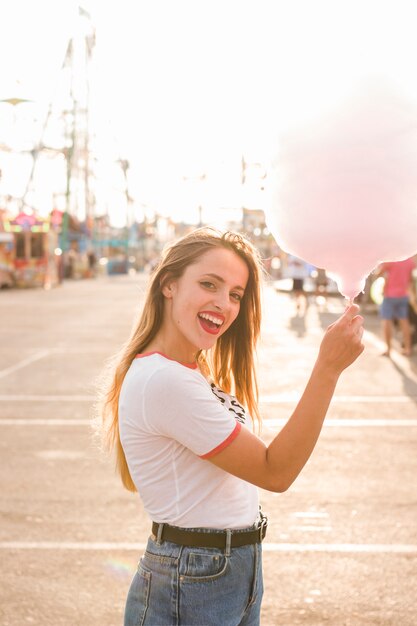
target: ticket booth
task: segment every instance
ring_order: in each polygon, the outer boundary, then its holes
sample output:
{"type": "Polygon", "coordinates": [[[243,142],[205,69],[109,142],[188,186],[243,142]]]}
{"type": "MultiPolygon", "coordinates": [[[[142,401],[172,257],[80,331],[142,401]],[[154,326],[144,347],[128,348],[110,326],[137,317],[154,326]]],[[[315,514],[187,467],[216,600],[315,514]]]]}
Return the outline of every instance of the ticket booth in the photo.
{"type": "Polygon", "coordinates": [[[10,233],[0,232],[0,288],[12,287],[14,283],[14,236],[10,233]]]}
{"type": "Polygon", "coordinates": [[[15,218],[5,222],[5,230],[14,236],[14,273],[15,285],[19,287],[47,287],[54,286],[58,281],[58,266],[55,251],[57,247],[57,235],[54,229],[50,229],[50,220],[37,217],[36,215],[29,215],[21,213],[15,218]]]}

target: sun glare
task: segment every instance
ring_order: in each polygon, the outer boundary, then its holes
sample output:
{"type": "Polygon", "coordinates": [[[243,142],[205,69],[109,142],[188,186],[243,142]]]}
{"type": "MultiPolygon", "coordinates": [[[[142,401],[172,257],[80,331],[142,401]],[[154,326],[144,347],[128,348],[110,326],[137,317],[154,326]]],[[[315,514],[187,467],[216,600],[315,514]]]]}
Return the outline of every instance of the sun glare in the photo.
{"type": "MultiPolygon", "coordinates": [[[[113,144],[102,142],[102,159],[127,159],[130,165],[129,176],[139,204],[196,216],[200,205],[215,212],[225,206],[236,207],[243,202],[240,165],[242,153],[248,162],[267,163],[274,151],[278,135],[286,126],[299,123],[340,100],[358,78],[377,73],[390,77],[410,91],[415,89],[413,61],[416,57],[416,39],[413,31],[412,2],[360,1],[341,2],[296,0],[291,2],[259,0],[246,2],[194,2],[180,0],[176,3],[86,0],[80,3],[91,15],[96,31],[95,49],[91,71],[91,117],[97,138],[113,136],[113,144]]],[[[1,98],[26,98],[47,104],[53,96],[53,86],[63,61],[66,44],[77,23],[78,3],[43,0],[36,3],[10,0],[3,3],[3,30],[0,52],[7,60],[0,81],[1,98]]],[[[19,124],[15,123],[14,132],[19,135],[19,124]]]]}

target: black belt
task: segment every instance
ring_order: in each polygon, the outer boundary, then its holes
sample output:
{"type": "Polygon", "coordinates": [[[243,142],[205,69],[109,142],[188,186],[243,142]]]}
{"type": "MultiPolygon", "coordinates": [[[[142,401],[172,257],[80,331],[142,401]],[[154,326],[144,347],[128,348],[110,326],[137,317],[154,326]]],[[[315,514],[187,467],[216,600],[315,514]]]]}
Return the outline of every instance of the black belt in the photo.
{"type": "MultiPolygon", "coordinates": [[[[161,524],[154,522],[152,524],[152,532],[159,541],[166,541],[185,546],[208,548],[226,548],[229,531],[213,532],[211,528],[206,531],[190,530],[165,524],[161,524]]],[[[251,544],[261,543],[266,534],[267,524],[268,521],[266,516],[262,516],[257,528],[247,531],[231,530],[230,533],[231,538],[230,543],[230,547],[238,547],[251,544]]]]}

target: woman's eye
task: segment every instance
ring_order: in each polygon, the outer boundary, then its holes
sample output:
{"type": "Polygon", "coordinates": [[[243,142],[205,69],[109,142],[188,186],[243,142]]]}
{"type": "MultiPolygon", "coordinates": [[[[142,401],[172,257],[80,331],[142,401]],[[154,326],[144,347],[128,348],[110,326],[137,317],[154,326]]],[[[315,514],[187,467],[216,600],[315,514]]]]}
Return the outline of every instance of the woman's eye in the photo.
{"type": "Polygon", "coordinates": [[[210,289],[215,287],[215,286],[212,282],[208,281],[201,281],[200,284],[204,287],[210,289]]]}
{"type": "Polygon", "coordinates": [[[239,293],[231,293],[231,296],[235,301],[240,302],[242,299],[242,295],[239,293]]]}

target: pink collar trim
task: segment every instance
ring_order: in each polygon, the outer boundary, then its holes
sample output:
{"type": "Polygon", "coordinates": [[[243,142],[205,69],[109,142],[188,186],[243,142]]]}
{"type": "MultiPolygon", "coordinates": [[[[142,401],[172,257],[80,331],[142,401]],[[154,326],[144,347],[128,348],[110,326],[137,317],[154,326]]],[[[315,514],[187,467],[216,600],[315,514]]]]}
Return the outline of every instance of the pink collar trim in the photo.
{"type": "Polygon", "coordinates": [[[141,353],[137,354],[135,358],[142,358],[156,354],[157,354],[171,361],[174,361],[188,368],[193,369],[197,369],[198,366],[196,362],[190,363],[183,363],[169,357],[161,352],[157,351],[151,351],[153,352],[149,352],[141,353]]]}

